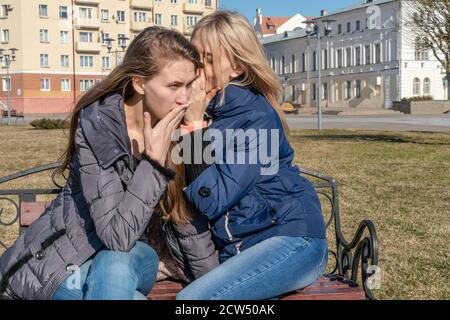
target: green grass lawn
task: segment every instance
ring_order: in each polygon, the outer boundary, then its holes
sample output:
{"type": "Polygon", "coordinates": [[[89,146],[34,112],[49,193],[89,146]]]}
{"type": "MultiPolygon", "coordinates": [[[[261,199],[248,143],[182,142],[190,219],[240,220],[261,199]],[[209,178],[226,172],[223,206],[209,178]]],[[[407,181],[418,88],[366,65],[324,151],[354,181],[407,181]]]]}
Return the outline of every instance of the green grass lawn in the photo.
{"type": "MultiPolygon", "coordinates": [[[[309,168],[335,177],[339,181],[341,216],[343,232],[349,241],[362,219],[369,218],[375,222],[378,231],[380,252],[379,263],[382,269],[382,284],[380,290],[375,291],[376,297],[382,299],[450,299],[450,134],[440,133],[406,133],[352,130],[325,130],[319,134],[315,131],[293,131],[290,140],[296,151],[296,163],[302,167],[309,168]]],[[[63,130],[42,131],[26,126],[0,127],[0,176],[38,165],[56,161],[64,148],[66,134],[63,130]]],[[[22,179],[1,188],[51,186],[50,178],[43,180],[45,175],[22,179]]],[[[10,243],[18,235],[10,228],[0,228],[0,240],[10,243]]]]}

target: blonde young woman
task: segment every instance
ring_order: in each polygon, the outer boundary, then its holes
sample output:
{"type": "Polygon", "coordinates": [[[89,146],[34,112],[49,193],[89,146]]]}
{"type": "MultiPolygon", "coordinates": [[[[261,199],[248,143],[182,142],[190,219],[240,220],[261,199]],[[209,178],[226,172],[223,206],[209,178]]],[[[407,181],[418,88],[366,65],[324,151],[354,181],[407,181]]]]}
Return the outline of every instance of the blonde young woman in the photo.
{"type": "Polygon", "coordinates": [[[150,27],[141,32],[131,43],[123,60],[103,81],[83,95],[73,112],[69,141],[62,168],[69,170],[68,180],[62,191],[40,218],[33,223],[0,258],[0,295],[7,298],[69,300],[94,299],[145,299],[155,280],[159,264],[158,256],[147,240],[156,234],[147,232],[150,220],[158,215],[164,216],[164,239],[180,269],[179,277],[186,281],[192,281],[217,265],[218,261],[208,228],[208,221],[195,213],[186,203],[181,190],[184,185],[184,177],[171,162],[170,153],[172,134],[184,116],[189,117],[188,106],[193,85],[198,77],[198,69],[202,66],[198,52],[180,33],[157,27],[150,27]]]}
{"type": "Polygon", "coordinates": [[[236,13],[218,12],[202,18],[194,29],[192,41],[199,51],[203,59],[204,94],[217,87],[224,88],[209,104],[190,113],[184,120],[186,127],[194,128],[194,122],[203,120],[204,108],[212,121],[208,128],[203,128],[203,132],[221,132],[225,141],[222,145],[213,143],[216,155],[215,164],[186,164],[187,187],[184,191],[189,201],[209,220],[220,254],[221,265],[185,288],[178,294],[177,299],[269,299],[290,291],[308,286],[324,271],[327,261],[327,244],[325,238],[325,227],[318,197],[312,184],[299,174],[299,169],[292,164],[294,152],[288,141],[288,127],[279,106],[280,86],[276,75],[269,66],[255,33],[246,19],[236,13]],[[255,153],[275,149],[271,156],[276,163],[267,164],[260,160],[243,164],[231,161],[225,155],[230,151],[254,160],[255,153]],[[233,130],[258,133],[254,141],[246,140],[242,145],[235,147],[226,131],[233,130]],[[277,139],[271,139],[271,132],[277,139]]]}

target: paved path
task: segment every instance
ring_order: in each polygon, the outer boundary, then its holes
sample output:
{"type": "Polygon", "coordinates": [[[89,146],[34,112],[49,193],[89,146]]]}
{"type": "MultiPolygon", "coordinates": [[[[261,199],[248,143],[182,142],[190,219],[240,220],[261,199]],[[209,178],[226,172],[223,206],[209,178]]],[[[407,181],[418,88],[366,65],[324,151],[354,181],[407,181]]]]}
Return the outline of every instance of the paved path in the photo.
{"type": "MultiPolygon", "coordinates": [[[[404,115],[394,116],[390,115],[382,116],[334,116],[324,115],[322,118],[322,125],[323,129],[342,129],[344,128],[359,129],[397,131],[419,131],[442,132],[450,132],[450,115],[404,115]]],[[[288,122],[291,129],[317,129],[317,116],[312,116],[298,115],[300,116],[288,115],[288,122]]]]}

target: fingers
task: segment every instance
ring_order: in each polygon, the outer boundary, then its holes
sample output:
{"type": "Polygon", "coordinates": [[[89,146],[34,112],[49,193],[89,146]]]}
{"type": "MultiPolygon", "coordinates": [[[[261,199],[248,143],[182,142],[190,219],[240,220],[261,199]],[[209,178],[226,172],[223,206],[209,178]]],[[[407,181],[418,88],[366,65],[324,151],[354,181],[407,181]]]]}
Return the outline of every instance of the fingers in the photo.
{"type": "Polygon", "coordinates": [[[178,117],[177,116],[181,113],[182,114],[184,114],[185,110],[190,106],[187,104],[180,107],[177,107],[171,110],[164,118],[159,121],[158,126],[159,124],[162,128],[163,127],[167,126],[170,121],[178,117]]]}

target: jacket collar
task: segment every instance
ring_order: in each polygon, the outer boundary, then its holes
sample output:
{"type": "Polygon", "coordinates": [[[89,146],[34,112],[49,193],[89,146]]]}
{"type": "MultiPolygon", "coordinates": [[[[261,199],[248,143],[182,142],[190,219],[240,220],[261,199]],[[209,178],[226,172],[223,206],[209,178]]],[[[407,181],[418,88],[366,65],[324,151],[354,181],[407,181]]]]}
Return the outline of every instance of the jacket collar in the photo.
{"type": "Polygon", "coordinates": [[[107,95],[88,106],[83,109],[80,114],[80,125],[87,141],[98,162],[104,169],[109,167],[119,158],[123,157],[129,166],[131,162],[131,147],[128,135],[123,107],[123,99],[121,95],[117,93],[113,93],[107,95]]]}
{"type": "Polygon", "coordinates": [[[235,116],[245,111],[243,109],[252,98],[257,94],[256,90],[251,87],[238,85],[242,77],[238,77],[233,80],[222,90],[212,99],[208,106],[206,111],[208,115],[212,117],[213,120],[219,117],[226,116],[235,116]],[[222,97],[224,94],[224,102],[221,104],[222,97]]]}

